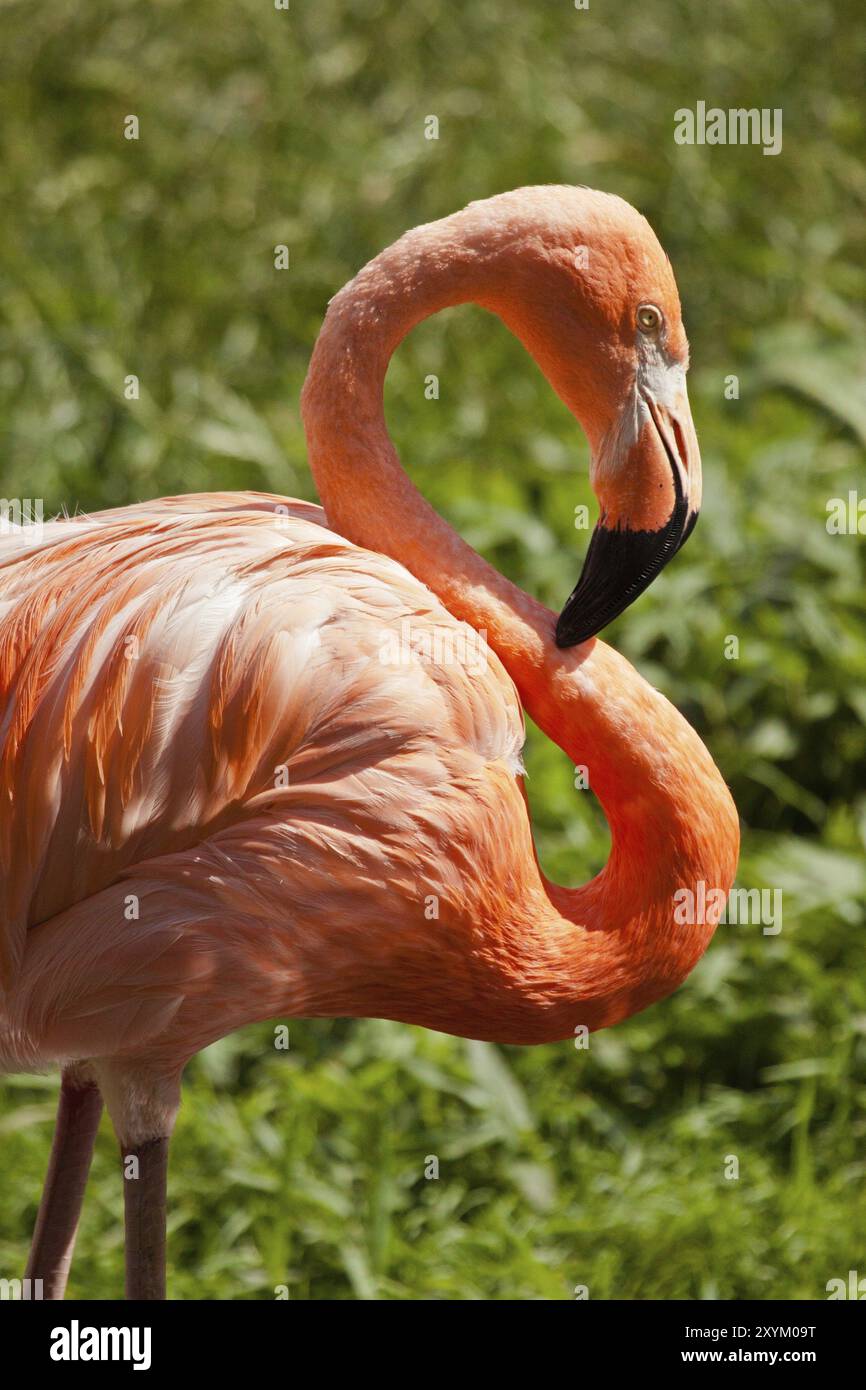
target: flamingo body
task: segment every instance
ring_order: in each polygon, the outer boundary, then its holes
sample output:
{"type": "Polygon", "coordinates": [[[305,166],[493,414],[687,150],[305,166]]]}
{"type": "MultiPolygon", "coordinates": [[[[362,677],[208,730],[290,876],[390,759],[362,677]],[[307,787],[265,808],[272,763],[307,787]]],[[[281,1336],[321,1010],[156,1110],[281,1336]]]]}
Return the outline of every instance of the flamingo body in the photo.
{"type": "Polygon", "coordinates": [[[47,525],[38,541],[21,532],[0,538],[0,1069],[23,1070],[59,1063],[64,1075],[55,1145],[27,1272],[62,1297],[101,1101],[142,1176],[125,1187],[128,1295],[159,1298],[164,1290],[164,1209],[167,1156],[185,1061],[208,1043],[253,1020],[302,1016],[380,1016],[501,1043],[542,1043],[613,1024],[673,991],[706,949],[720,911],[681,927],[673,910],[682,888],[722,902],[735,874],[739,836],[732,798],[699,737],[670,704],[594,634],[639,595],[690,535],[701,503],[700,458],[685,387],[688,353],[672,271],[648,224],[623,201],[583,189],[537,188],[499,196],[406,234],[332,300],[301,398],[311,463],[324,507],[257,494],[178,497],[47,525]],[[498,314],[525,344],[586,430],[601,513],[580,581],[559,618],[491,568],[434,513],[403,473],[385,427],[381,393],[389,356],[412,325],[437,309],[472,299],[498,314]],[[537,863],[522,782],[523,709],[587,774],[611,827],[611,855],[602,873],[577,889],[548,883],[537,863]]]}

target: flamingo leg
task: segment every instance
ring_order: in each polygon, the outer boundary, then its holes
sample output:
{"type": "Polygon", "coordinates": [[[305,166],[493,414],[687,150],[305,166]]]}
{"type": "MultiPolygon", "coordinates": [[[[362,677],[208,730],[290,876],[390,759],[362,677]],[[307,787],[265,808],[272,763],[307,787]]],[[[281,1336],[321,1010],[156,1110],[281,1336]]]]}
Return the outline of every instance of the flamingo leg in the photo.
{"type": "Polygon", "coordinates": [[[85,1078],[79,1069],[71,1068],[63,1070],[56,1124],[49,1163],[25,1273],[26,1279],[42,1281],[41,1297],[48,1300],[62,1300],[65,1293],[83,1199],[102,1108],[102,1098],[96,1082],[85,1078]]]}
{"type": "Polygon", "coordinates": [[[159,1137],[131,1147],[123,1152],[126,1256],[126,1299],[131,1300],[163,1300],[166,1296],[166,1204],[169,1137],[159,1137]]]}

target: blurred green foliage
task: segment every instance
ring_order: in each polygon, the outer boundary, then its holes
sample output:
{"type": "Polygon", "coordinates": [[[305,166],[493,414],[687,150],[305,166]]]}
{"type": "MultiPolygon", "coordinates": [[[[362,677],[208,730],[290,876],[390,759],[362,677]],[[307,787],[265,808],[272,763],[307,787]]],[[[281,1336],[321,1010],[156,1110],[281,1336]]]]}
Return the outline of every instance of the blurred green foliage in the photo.
{"type": "MultiPolygon", "coordinates": [[[[266,1297],[287,1283],[292,1297],[568,1298],[580,1283],[595,1297],[823,1297],[827,1279],[866,1268],[866,919],[866,610],[863,537],[827,534],[826,503],[864,482],[866,220],[862,88],[866,40],[860,4],[662,0],[577,10],[567,1],[480,0],[465,8],[435,0],[292,0],[288,13],[263,0],[93,0],[80,8],[1,4],[0,492],[45,499],[46,513],[119,504],[165,493],[242,487],[313,496],[296,402],[328,296],[407,227],[525,182],[585,183],[622,194],[648,215],[675,263],[692,345],[691,391],[707,481],[702,523],[686,550],[608,635],[697,725],[731,785],[745,825],[740,884],[784,890],[783,932],[729,925],[677,997],[593,1040],[590,1048],[496,1049],[380,1022],[293,1023],[290,1053],[275,1052],[269,1025],[224,1040],[190,1066],[171,1172],[171,1295],[183,1298],[266,1297]],[[784,149],[675,146],[673,111],[696,104],[783,108],[784,149]],[[141,377],[141,400],[124,400],[126,374],[141,377]],[[290,271],[273,269],[277,243],[290,247],[290,271]],[[122,138],[127,114],[140,117],[140,140],[122,138]],[[427,114],[439,116],[440,140],[422,138],[427,114]],[[429,1154],[440,1157],[440,1180],[423,1179],[429,1154]],[[739,1157],[739,1180],[724,1179],[727,1154],[739,1157]],[[739,659],[724,658],[726,636],[739,637],[739,659]],[[739,399],[725,399],[728,376],[739,377],[739,399]]],[[[571,528],[575,505],[591,501],[580,432],[504,328],[470,308],[425,323],[399,351],[388,378],[389,423],[411,474],[435,506],[512,578],[556,608],[573,586],[585,537],[571,528]],[[441,399],[424,399],[427,373],[440,376],[441,399]]],[[[54,1079],[12,1078],[1,1101],[0,1274],[22,1267],[50,1139],[54,1079]]],[[[608,840],[600,815],[574,791],[566,758],[530,730],[528,788],[544,867],[562,881],[579,882],[602,864],[608,840]]],[[[109,1298],[122,1289],[121,1196],[113,1139],[103,1127],[70,1293],[109,1298]]]]}

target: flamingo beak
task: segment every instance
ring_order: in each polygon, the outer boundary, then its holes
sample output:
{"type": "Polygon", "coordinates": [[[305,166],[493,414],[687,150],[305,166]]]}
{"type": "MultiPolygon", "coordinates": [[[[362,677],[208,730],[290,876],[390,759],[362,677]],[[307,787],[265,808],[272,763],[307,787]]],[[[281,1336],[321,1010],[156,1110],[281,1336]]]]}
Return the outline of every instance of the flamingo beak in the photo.
{"type": "Polygon", "coordinates": [[[662,403],[644,387],[639,396],[637,440],[627,448],[617,441],[601,462],[595,487],[602,509],[586,555],[580,579],[561,612],[556,627],[556,644],[563,649],[588,640],[618,616],[648,587],[690,535],[699,515],[701,492],[700,455],[686,390],[679,392],[670,406],[662,403]]]}

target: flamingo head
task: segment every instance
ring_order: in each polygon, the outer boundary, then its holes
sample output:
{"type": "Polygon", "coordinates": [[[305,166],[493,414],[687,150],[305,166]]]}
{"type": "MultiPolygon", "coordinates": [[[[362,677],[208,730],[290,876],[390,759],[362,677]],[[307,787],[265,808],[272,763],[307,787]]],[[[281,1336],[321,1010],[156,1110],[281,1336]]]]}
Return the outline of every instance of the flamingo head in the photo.
{"type": "Polygon", "coordinates": [[[507,202],[507,216],[498,220],[501,274],[487,303],[526,345],[555,389],[581,423],[591,446],[590,480],[599,503],[599,515],[579,580],[560,614],[556,629],[556,645],[565,648],[590,639],[639,597],[688,537],[697,520],[701,496],[701,461],[686,388],[688,350],[677,289],[670,263],[647,221],[621,198],[581,188],[544,187],[520,190],[475,206],[480,209],[507,202]]]}

